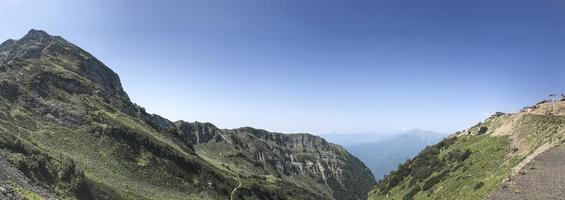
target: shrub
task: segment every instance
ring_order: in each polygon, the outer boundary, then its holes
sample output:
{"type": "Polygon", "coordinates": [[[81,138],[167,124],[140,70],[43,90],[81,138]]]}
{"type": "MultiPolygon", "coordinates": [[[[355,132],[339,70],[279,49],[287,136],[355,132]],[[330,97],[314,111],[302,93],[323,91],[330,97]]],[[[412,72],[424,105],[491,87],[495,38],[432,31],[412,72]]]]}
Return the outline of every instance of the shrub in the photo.
{"type": "Polygon", "coordinates": [[[449,170],[445,170],[440,173],[436,175],[429,178],[429,179],[425,181],[422,187],[422,190],[425,191],[426,191],[431,188],[438,183],[442,181],[447,177],[449,170]]]}
{"type": "Polygon", "coordinates": [[[480,183],[476,183],[473,187],[473,191],[474,189],[475,191],[481,188],[484,184],[483,182],[478,182],[480,183]]]}
{"type": "Polygon", "coordinates": [[[488,128],[484,126],[481,126],[479,129],[478,133],[481,134],[483,134],[487,132],[488,128]]]}
{"type": "Polygon", "coordinates": [[[415,186],[410,189],[408,193],[407,193],[403,196],[403,200],[412,200],[413,198],[421,189],[419,186],[415,186]]]}

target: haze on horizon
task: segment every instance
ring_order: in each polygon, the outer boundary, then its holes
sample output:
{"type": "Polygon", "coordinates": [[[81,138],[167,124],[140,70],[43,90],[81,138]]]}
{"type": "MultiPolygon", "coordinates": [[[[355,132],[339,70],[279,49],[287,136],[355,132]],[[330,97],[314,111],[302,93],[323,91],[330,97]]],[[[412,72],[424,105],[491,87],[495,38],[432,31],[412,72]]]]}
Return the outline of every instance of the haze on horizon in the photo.
{"type": "Polygon", "coordinates": [[[543,99],[549,94],[564,92],[565,84],[565,2],[549,0],[453,1],[444,0],[360,1],[295,0],[275,1],[250,0],[236,1],[166,1],[156,6],[148,1],[105,0],[101,1],[52,0],[46,1],[8,0],[0,3],[0,40],[18,39],[30,29],[42,29],[53,35],[59,35],[87,50],[120,75],[123,86],[134,102],[146,108],[148,112],[156,113],[172,120],[209,121],[222,128],[249,126],[280,132],[340,133],[377,133],[420,128],[444,133],[466,128],[496,111],[512,112],[543,99]]]}

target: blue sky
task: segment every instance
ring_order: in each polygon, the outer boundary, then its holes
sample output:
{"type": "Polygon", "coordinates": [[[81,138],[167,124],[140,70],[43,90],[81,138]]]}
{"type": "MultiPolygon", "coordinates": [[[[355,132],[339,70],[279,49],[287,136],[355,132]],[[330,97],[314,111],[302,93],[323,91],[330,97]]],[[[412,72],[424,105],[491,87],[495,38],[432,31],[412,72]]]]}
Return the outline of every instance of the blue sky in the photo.
{"type": "Polygon", "coordinates": [[[123,85],[133,101],[171,120],[209,121],[223,128],[250,126],[283,132],[307,132],[318,134],[334,132],[349,133],[383,133],[418,128],[444,132],[450,132],[468,127],[496,111],[512,112],[541,100],[551,93],[565,93],[565,2],[557,0],[427,0],[307,0],[242,0],[238,1],[194,0],[143,1],[105,0],[96,1],[74,0],[33,1],[29,0],[4,0],[0,5],[0,39],[19,38],[32,28],[45,30],[52,34],[62,36],[92,53],[120,75],[123,85]]]}

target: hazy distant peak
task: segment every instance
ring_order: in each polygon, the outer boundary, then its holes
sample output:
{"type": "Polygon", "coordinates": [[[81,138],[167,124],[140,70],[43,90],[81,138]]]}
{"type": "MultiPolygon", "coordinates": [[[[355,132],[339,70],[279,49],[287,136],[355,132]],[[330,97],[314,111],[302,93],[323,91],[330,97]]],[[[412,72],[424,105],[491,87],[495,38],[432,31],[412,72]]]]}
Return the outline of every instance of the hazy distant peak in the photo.
{"type": "Polygon", "coordinates": [[[445,135],[445,134],[432,131],[428,130],[420,129],[413,129],[406,132],[400,134],[403,135],[422,135],[422,136],[426,135],[430,136],[439,135],[445,135]]]}

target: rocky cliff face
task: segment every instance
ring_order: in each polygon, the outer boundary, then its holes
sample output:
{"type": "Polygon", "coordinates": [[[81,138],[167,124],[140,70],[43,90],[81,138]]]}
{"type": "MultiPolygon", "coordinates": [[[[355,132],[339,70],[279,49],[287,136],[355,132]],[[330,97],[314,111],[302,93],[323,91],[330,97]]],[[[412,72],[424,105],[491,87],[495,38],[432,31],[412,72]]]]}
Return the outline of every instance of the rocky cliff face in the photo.
{"type": "Polygon", "coordinates": [[[183,141],[196,148],[198,154],[217,161],[223,163],[223,168],[238,171],[246,169],[257,175],[268,176],[275,180],[292,182],[302,187],[310,189],[329,199],[366,199],[366,193],[374,183],[374,179],[371,173],[360,160],[354,157],[341,147],[330,143],[319,137],[307,134],[286,134],[274,133],[249,127],[232,130],[222,130],[208,123],[198,123],[176,122],[180,136],[183,141]]]}
{"type": "Polygon", "coordinates": [[[121,86],[118,75],[90,54],[60,37],[50,35],[40,30],[32,30],[20,40],[8,40],[0,45],[0,157],[24,175],[37,190],[27,184],[0,185],[18,193],[14,197],[33,195],[49,198],[56,196],[63,199],[240,199],[364,199],[374,180],[369,170],[358,160],[342,148],[318,137],[306,134],[279,134],[251,128],[230,130],[220,129],[209,123],[172,122],[160,116],[146,113],[143,108],[131,102],[121,86]]]}

